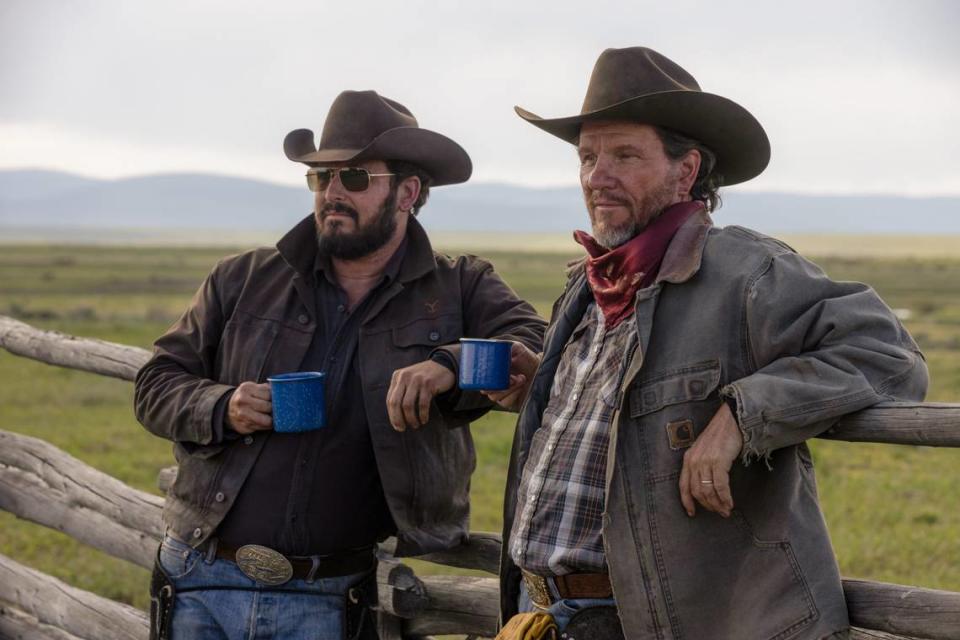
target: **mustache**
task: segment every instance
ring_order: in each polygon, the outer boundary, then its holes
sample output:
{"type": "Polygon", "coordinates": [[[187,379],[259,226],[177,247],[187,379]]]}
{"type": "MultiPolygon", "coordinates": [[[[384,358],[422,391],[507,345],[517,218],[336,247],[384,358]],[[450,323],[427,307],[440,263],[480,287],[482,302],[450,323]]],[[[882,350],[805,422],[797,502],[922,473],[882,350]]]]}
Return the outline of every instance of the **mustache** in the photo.
{"type": "Polygon", "coordinates": [[[602,190],[591,192],[588,202],[592,206],[596,206],[598,201],[612,202],[626,206],[630,205],[629,199],[611,192],[602,190]]]}
{"type": "Polygon", "coordinates": [[[357,211],[351,207],[343,203],[337,202],[329,202],[322,207],[320,213],[321,220],[326,218],[332,212],[340,213],[348,216],[357,224],[359,220],[359,215],[357,211]]]}

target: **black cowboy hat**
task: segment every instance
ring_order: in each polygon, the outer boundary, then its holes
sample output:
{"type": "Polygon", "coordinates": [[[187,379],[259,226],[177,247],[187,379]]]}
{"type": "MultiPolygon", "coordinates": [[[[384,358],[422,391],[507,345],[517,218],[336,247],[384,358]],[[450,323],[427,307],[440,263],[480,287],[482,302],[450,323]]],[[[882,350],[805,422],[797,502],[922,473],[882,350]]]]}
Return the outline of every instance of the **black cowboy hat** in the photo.
{"type": "Polygon", "coordinates": [[[417,120],[408,109],[399,103],[379,95],[374,91],[343,91],[332,103],[323,127],[319,148],[315,147],[313,130],[303,129],[292,130],[284,139],[284,152],[290,160],[313,166],[321,166],[325,164],[377,159],[406,161],[421,167],[430,175],[434,186],[460,183],[468,180],[472,172],[472,163],[466,151],[454,141],[438,133],[419,127],[417,120]]]}
{"type": "Polygon", "coordinates": [[[560,118],[544,119],[520,107],[514,107],[517,114],[530,123],[572,144],[577,144],[582,123],[590,121],[624,120],[653,125],[673,130],[703,143],[717,155],[716,172],[722,176],[722,184],[728,185],[744,182],[760,174],[767,166],[770,156],[770,144],[764,129],[746,109],[726,98],[702,91],[693,76],[663,55],[643,46],[620,49],[607,49],[600,55],[593,70],[580,115],[560,118]]]}

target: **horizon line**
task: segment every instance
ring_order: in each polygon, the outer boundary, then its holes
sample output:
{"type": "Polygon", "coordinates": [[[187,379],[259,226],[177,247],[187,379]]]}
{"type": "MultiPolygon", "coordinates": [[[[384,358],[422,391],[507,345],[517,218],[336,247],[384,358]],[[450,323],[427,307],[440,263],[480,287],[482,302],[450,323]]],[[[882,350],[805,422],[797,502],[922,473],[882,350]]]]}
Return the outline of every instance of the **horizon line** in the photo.
{"type": "MultiPolygon", "coordinates": [[[[37,166],[0,166],[0,173],[27,172],[57,173],[97,182],[118,182],[157,177],[196,176],[242,180],[286,188],[299,188],[299,183],[287,182],[239,173],[227,173],[215,171],[177,170],[168,170],[112,176],[92,175],[60,168],[37,166]]],[[[915,199],[960,199],[960,193],[938,193],[918,194],[906,192],[873,191],[823,190],[800,191],[793,189],[776,189],[766,188],[760,189],[744,184],[720,188],[729,193],[731,190],[741,193],[766,194],[778,194],[802,197],[881,197],[915,199]]],[[[565,189],[579,189],[578,185],[566,183],[534,184],[501,180],[476,180],[452,186],[500,186],[541,191],[547,191],[565,189]]]]}

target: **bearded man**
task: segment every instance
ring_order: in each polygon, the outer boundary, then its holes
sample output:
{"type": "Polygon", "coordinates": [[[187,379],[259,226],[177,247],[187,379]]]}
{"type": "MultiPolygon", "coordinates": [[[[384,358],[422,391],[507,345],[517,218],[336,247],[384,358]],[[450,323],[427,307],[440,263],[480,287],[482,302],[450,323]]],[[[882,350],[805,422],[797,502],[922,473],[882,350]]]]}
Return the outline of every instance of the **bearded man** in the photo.
{"type": "Polygon", "coordinates": [[[422,128],[406,107],[371,91],[345,91],[332,102],[317,149],[311,130],[293,130],[283,142],[287,158],[308,165],[307,184],[315,194],[315,210],[272,247],[223,259],[203,283],[183,317],[156,342],[153,356],[136,377],[136,416],[150,432],[173,441],[180,470],[163,509],[166,529],[154,574],[154,636],[181,638],[376,638],[369,607],[376,601],[375,546],[388,535],[397,535],[397,555],[418,555],[459,545],[468,535],[469,481],[476,462],[468,425],[492,406],[486,397],[454,388],[460,336],[512,340],[539,351],[545,324],[480,258],[437,255],[415,217],[431,187],[466,182],[472,171],[467,153],[449,138],[422,128]],[[316,431],[274,432],[269,375],[302,371],[324,371],[327,425],[316,431]]]}
{"type": "MultiPolygon", "coordinates": [[[[524,120],[578,147],[581,184],[593,233],[574,234],[589,255],[570,272],[565,291],[555,306],[542,357],[517,425],[506,491],[501,586],[503,621],[520,611],[550,614],[567,637],[691,640],[804,639],[846,637],[849,625],[840,577],[818,502],[811,457],[805,441],[823,432],[844,415],[887,399],[922,400],[927,384],[926,367],[917,346],[881,299],[865,284],[834,281],[783,243],[741,227],[714,228],[709,212],[718,205],[717,187],[749,181],[767,166],[770,149],[766,134],[752,114],[728,99],[702,91],[690,73],[656,51],[639,47],[604,51],[595,66],[580,115],[546,120],[518,108],[524,120]]],[[[490,396],[506,405],[525,395],[517,388],[490,396]]],[[[502,637],[529,624],[530,613],[507,624],[502,637]]]]}

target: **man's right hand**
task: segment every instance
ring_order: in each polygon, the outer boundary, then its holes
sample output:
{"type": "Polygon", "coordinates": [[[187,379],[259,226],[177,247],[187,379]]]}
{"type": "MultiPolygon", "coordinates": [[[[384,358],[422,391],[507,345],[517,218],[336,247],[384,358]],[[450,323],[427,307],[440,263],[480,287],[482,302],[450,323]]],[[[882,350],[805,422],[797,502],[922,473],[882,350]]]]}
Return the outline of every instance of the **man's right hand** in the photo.
{"type": "Polygon", "coordinates": [[[269,430],[273,428],[272,417],[271,388],[268,383],[260,384],[249,382],[244,382],[239,385],[233,393],[228,403],[227,422],[235,431],[241,434],[247,434],[257,431],[269,430]]]}
{"type": "Polygon", "coordinates": [[[509,386],[506,390],[498,391],[481,391],[487,398],[509,411],[518,412],[525,399],[541,359],[541,354],[537,354],[520,342],[514,342],[511,351],[509,386]]]}

